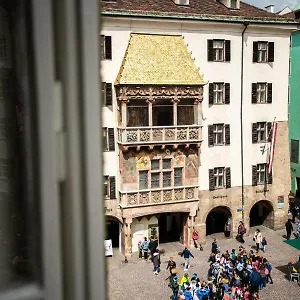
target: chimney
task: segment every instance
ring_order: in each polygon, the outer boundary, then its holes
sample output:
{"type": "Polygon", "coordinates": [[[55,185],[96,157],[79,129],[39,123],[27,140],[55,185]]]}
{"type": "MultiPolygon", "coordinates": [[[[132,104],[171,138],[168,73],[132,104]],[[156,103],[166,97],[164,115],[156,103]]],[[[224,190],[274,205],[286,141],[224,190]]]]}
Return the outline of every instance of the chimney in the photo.
{"type": "Polygon", "coordinates": [[[265,7],[265,10],[271,13],[274,13],[274,5],[272,4],[273,5],[269,5],[265,7]]]}

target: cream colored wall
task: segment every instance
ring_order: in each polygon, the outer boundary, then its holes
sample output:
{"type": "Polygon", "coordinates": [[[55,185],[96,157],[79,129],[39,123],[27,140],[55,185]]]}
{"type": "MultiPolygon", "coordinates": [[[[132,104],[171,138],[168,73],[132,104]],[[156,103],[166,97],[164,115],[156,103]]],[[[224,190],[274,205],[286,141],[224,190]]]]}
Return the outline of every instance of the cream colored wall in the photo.
{"type": "Polygon", "coordinates": [[[132,252],[138,252],[138,242],[144,240],[144,237],[147,237],[148,240],[148,226],[153,224],[157,224],[158,226],[158,221],[157,217],[153,216],[149,221],[145,216],[140,222],[137,218],[133,219],[131,226],[132,238],[132,252]]]}

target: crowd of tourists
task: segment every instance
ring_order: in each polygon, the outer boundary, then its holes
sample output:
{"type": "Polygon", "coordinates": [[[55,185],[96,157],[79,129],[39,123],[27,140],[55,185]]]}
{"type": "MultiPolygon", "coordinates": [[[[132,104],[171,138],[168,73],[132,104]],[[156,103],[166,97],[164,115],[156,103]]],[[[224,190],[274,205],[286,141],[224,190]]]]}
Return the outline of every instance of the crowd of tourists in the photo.
{"type": "MultiPolygon", "coordinates": [[[[238,250],[232,249],[230,253],[228,250],[223,253],[220,252],[216,239],[212,244],[211,254],[208,260],[209,264],[206,280],[200,280],[195,272],[191,277],[186,271],[180,280],[178,276],[178,270],[173,258],[170,258],[167,267],[170,271],[169,281],[169,285],[173,293],[173,300],[181,299],[192,300],[218,299],[222,300],[241,299],[250,300],[255,299],[259,299],[259,291],[265,287],[267,283],[274,284],[271,275],[272,267],[266,258],[261,256],[256,252],[251,249],[248,251],[241,245],[238,250]]],[[[188,269],[188,260],[191,255],[190,251],[187,246],[182,253],[185,258],[185,270],[188,269]]]]}
{"type": "MultiPolygon", "coordinates": [[[[170,257],[166,267],[170,274],[166,280],[173,293],[172,300],[203,300],[207,299],[211,300],[218,299],[223,300],[241,299],[250,300],[259,299],[259,291],[265,287],[268,283],[273,284],[271,275],[272,267],[268,260],[263,256],[259,255],[259,249],[263,254],[266,249],[266,239],[262,237],[261,230],[257,229],[253,237],[255,244],[255,250],[250,249],[247,251],[242,244],[236,249],[228,250],[222,253],[221,252],[216,240],[214,240],[211,246],[211,253],[208,259],[209,266],[206,279],[200,279],[196,273],[189,275],[190,259],[194,257],[187,245],[184,250],[179,253],[184,260],[184,274],[180,279],[178,267],[173,257],[170,257]]],[[[148,241],[146,237],[144,240],[139,242],[139,258],[150,259],[153,265],[153,271],[155,275],[159,274],[161,266],[160,255],[157,242],[154,238],[148,241]]],[[[243,238],[245,231],[242,227],[244,223],[241,223],[240,233],[242,236],[236,238],[244,241],[243,238]]],[[[195,248],[198,248],[195,238],[195,248]]]]}

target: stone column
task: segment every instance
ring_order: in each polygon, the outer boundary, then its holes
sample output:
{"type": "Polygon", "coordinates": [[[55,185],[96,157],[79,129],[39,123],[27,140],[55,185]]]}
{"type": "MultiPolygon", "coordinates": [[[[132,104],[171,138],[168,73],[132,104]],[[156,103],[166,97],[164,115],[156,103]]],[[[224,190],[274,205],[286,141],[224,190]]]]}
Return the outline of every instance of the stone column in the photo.
{"type": "Polygon", "coordinates": [[[153,104],[155,101],[151,95],[147,101],[148,105],[148,126],[151,126],[149,127],[153,126],[153,104]]]}
{"type": "Polygon", "coordinates": [[[193,239],[192,238],[192,234],[194,230],[198,230],[195,227],[195,222],[196,210],[192,210],[189,215],[188,220],[188,244],[192,247],[194,247],[193,239]]]}
{"type": "Polygon", "coordinates": [[[200,100],[201,99],[197,99],[194,101],[194,105],[198,106],[196,107],[197,115],[197,125],[201,125],[202,123],[202,117],[203,119],[202,112],[202,99],[200,100]]]}
{"type": "Polygon", "coordinates": [[[122,122],[122,126],[124,129],[127,125],[127,104],[128,100],[127,97],[122,97],[121,102],[121,114],[122,122]]]}
{"type": "Polygon", "coordinates": [[[126,218],[124,222],[125,230],[125,256],[131,256],[132,254],[132,234],[131,229],[132,219],[126,218]]]}
{"type": "Polygon", "coordinates": [[[177,106],[180,100],[179,100],[177,96],[176,95],[172,101],[173,105],[173,125],[176,126],[177,126],[177,106]]]}

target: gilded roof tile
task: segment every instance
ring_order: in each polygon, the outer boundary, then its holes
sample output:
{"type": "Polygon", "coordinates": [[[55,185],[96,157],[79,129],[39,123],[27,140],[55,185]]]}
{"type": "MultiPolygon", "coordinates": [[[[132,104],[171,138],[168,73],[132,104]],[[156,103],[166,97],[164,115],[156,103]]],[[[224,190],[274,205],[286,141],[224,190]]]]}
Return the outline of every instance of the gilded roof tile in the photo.
{"type": "Polygon", "coordinates": [[[195,63],[190,54],[182,36],[163,35],[151,34],[142,34],[132,33],[129,42],[119,73],[115,82],[115,84],[140,84],[163,85],[201,85],[205,84],[195,63]]]}

